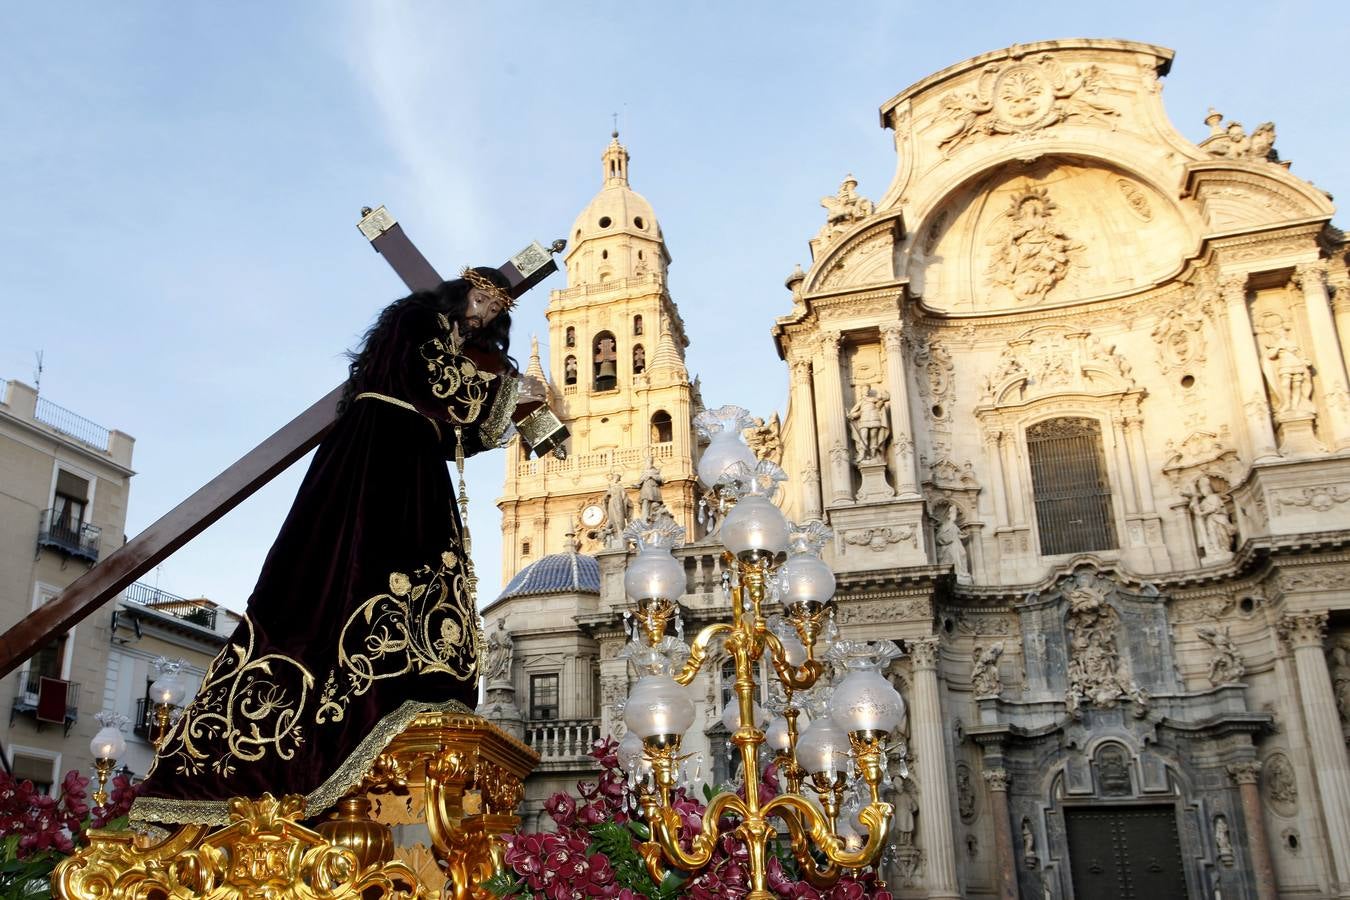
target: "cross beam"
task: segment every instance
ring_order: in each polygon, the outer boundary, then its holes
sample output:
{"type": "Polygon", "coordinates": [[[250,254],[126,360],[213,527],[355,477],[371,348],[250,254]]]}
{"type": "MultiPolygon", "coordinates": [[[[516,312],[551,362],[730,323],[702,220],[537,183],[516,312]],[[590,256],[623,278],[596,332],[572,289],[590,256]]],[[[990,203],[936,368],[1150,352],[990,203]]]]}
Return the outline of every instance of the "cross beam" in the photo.
{"type": "MultiPolygon", "coordinates": [[[[315,447],[333,426],[344,385],[339,385],[109,556],[97,564],[58,595],[0,634],[0,678],[11,672],[58,635],[70,629],[238,505],[315,447]]],[[[373,215],[388,223],[370,239],[412,291],[439,285],[440,277],[382,207],[375,211],[363,210],[362,232],[373,215]]],[[[548,250],[535,243],[500,267],[516,297],[557,269],[551,254],[561,251],[560,241],[548,250]]],[[[549,411],[542,405],[529,413],[532,418],[549,411]]],[[[526,437],[528,424],[521,421],[518,426],[526,437]]]]}

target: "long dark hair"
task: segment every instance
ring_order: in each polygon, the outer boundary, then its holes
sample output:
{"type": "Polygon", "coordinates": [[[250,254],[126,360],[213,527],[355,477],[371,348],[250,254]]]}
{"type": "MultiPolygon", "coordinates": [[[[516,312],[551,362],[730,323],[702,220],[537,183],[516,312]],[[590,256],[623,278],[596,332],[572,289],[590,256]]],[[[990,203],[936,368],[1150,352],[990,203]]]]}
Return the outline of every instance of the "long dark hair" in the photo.
{"type": "MultiPolygon", "coordinates": [[[[395,325],[409,309],[423,309],[445,314],[452,322],[458,321],[467,347],[504,361],[508,374],[517,374],[519,365],[509,354],[511,315],[504,310],[481,329],[467,330],[462,323],[471,285],[466,279],[445,280],[432,290],[415,292],[386,306],[364,335],[359,350],[348,351],[349,375],[338,412],[345,412],[355,395],[365,390],[376,390],[391,383],[395,369],[407,364],[407,358],[394,343],[408,338],[399,334],[395,325]]],[[[508,286],[505,279],[497,269],[476,266],[475,272],[488,278],[505,290],[508,286]]]]}

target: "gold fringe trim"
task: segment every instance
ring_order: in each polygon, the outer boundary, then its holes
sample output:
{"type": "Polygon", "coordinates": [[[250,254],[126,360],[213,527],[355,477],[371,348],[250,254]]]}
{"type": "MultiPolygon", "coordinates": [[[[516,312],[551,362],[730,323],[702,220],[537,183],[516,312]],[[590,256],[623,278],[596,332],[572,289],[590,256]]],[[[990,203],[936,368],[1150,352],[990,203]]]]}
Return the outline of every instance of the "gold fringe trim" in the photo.
{"type": "Polygon", "coordinates": [[[425,415],[412,404],[398,398],[374,392],[363,392],[355,395],[354,400],[367,399],[376,399],[405,409],[418,415],[431,425],[435,431],[439,442],[441,435],[438,423],[433,419],[425,415]]]}
{"type": "MultiPolygon", "coordinates": [[[[475,713],[461,702],[452,700],[439,703],[408,700],[379,720],[370,732],[338,768],[317,788],[305,796],[304,817],[313,818],[333,805],[362,779],[378,755],[421,714],[429,712],[475,713]]],[[[229,823],[228,801],[175,800],[170,798],[140,797],[135,800],[130,815],[135,823],[199,824],[223,826],[229,823]]]]}

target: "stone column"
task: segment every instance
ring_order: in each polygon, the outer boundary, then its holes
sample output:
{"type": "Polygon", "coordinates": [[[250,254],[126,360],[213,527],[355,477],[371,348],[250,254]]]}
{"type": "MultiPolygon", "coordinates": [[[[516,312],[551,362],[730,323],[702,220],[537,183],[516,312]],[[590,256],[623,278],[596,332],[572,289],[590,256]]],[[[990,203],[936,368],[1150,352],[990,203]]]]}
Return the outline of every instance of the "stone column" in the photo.
{"type": "Polygon", "coordinates": [[[1151,475],[1143,433],[1142,420],[1139,415],[1125,417],[1124,426],[1130,456],[1133,462],[1135,487],[1141,512],[1145,514],[1153,514],[1156,509],[1151,475]]]}
{"type": "Polygon", "coordinates": [[[983,776],[989,789],[990,809],[995,835],[996,860],[998,869],[998,897],[1002,900],[1019,900],[1016,860],[1013,847],[1013,838],[1007,790],[1010,779],[1005,769],[983,770],[983,776]]]}
{"type": "Polygon", "coordinates": [[[1309,328],[1312,338],[1314,361],[1327,411],[1328,427],[1324,435],[1336,450],[1350,448],[1350,391],[1347,391],[1345,365],[1337,339],[1327,291],[1325,262],[1302,264],[1296,267],[1295,280],[1302,289],[1309,328]]]}
{"type": "Polygon", "coordinates": [[[919,499],[917,471],[915,464],[915,445],[910,413],[909,400],[908,370],[904,356],[902,335],[903,327],[899,321],[881,326],[886,354],[891,423],[891,456],[898,498],[902,500],[919,499]]]}
{"type": "Polygon", "coordinates": [[[1334,290],[1333,311],[1335,324],[1343,360],[1350,361],[1350,280],[1345,269],[1338,269],[1328,275],[1329,286],[1334,290]]]}
{"type": "Polygon", "coordinates": [[[1323,646],[1328,616],[1327,612],[1285,613],[1278,625],[1280,635],[1293,652],[1302,709],[1324,823],[1337,883],[1344,885],[1342,896],[1350,896],[1344,891],[1350,891],[1350,766],[1323,646]]]}
{"type": "Polygon", "coordinates": [[[1229,330],[1229,340],[1241,404],[1254,459],[1258,462],[1279,457],[1270,416],[1268,400],[1246,300],[1247,274],[1229,274],[1221,277],[1219,282],[1229,330]]]}
{"type": "Polygon", "coordinates": [[[989,480],[992,485],[991,489],[995,510],[995,519],[996,527],[1009,526],[1011,522],[1008,513],[1005,491],[1005,481],[1003,471],[1001,449],[1000,445],[1003,433],[1000,429],[987,429],[983,436],[991,473],[989,480]]]}
{"type": "Polygon", "coordinates": [[[1013,526],[1026,526],[1030,520],[1027,510],[1027,497],[1022,484],[1022,473],[1015,431],[1004,430],[1001,441],[1003,469],[1006,481],[1008,494],[1007,498],[1010,521],[1013,526]]]}
{"type": "Polygon", "coordinates": [[[793,358],[790,364],[790,399],[792,414],[792,433],[787,437],[802,456],[799,461],[803,474],[799,488],[800,513],[803,519],[821,518],[822,506],[820,491],[818,449],[815,437],[816,410],[812,401],[811,362],[809,358],[793,358]]]}
{"type": "Polygon", "coordinates": [[[1122,416],[1114,415],[1111,418],[1111,435],[1112,451],[1115,457],[1116,469],[1121,486],[1121,496],[1126,514],[1131,515],[1139,512],[1138,495],[1135,485],[1134,469],[1131,460],[1130,451],[1126,444],[1126,431],[1125,421],[1122,416]]]}
{"type": "Polygon", "coordinates": [[[923,777],[919,796],[920,814],[919,823],[927,856],[927,885],[929,898],[960,898],[956,867],[955,846],[949,790],[949,777],[943,735],[943,721],[937,672],[939,657],[939,641],[934,637],[909,641],[913,670],[913,680],[911,720],[915,746],[923,777]]]}
{"type": "Polygon", "coordinates": [[[1247,761],[1228,766],[1228,771],[1238,786],[1240,794],[1246,828],[1247,839],[1256,885],[1257,900],[1277,900],[1276,885],[1259,789],[1260,762],[1247,761]]]}
{"type": "Polygon", "coordinates": [[[828,459],[828,476],[824,481],[830,504],[849,503],[853,501],[845,406],[841,381],[839,352],[841,337],[840,332],[828,331],[820,334],[819,355],[813,365],[817,426],[820,430],[821,451],[828,459]]]}

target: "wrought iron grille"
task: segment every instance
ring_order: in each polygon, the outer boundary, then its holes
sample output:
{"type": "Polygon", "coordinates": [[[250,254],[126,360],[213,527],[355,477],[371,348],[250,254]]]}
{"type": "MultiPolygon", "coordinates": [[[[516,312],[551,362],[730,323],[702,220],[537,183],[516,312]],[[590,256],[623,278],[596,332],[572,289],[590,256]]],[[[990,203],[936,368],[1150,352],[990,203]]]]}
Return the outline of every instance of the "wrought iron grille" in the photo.
{"type": "Polygon", "coordinates": [[[1054,555],[1116,548],[1117,541],[1112,513],[1110,486],[1106,474],[1100,425],[1095,419],[1066,417],[1040,422],[1028,428],[1026,438],[1042,555],[1054,555]]]}

